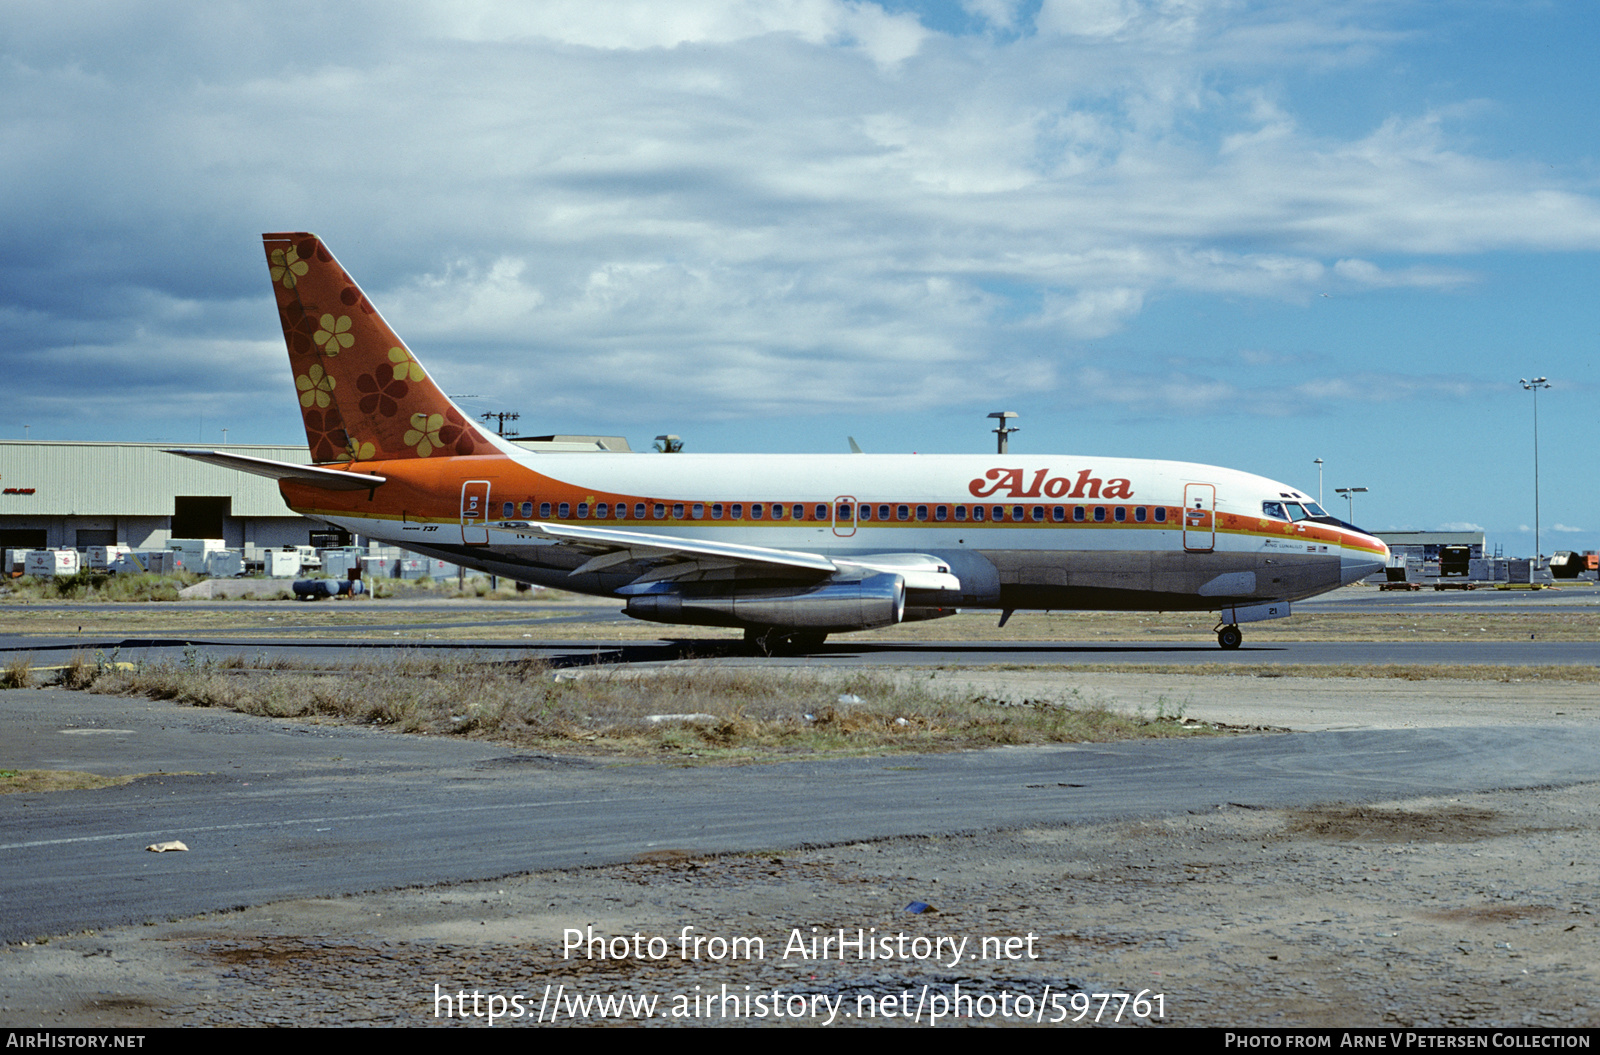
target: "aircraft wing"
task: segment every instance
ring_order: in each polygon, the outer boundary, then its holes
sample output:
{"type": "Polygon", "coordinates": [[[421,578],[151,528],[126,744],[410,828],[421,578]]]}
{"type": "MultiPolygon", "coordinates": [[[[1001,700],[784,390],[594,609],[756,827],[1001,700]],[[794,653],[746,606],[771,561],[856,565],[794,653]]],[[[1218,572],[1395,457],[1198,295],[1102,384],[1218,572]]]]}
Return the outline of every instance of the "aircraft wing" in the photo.
{"type": "Polygon", "coordinates": [[[746,567],[753,569],[822,578],[864,570],[902,575],[908,588],[932,590],[960,590],[960,582],[938,558],[923,554],[888,554],[838,561],[813,553],[649,534],[624,530],[541,523],[532,527],[561,543],[595,554],[569,574],[585,574],[620,564],[641,561],[657,564],[623,590],[714,569],[746,567]]]}
{"type": "Polygon", "coordinates": [[[345,471],[284,462],[212,450],[166,449],[165,452],[228,468],[278,480],[289,480],[328,490],[366,490],[382,485],[388,479],[382,476],[352,473],[345,471]]]}

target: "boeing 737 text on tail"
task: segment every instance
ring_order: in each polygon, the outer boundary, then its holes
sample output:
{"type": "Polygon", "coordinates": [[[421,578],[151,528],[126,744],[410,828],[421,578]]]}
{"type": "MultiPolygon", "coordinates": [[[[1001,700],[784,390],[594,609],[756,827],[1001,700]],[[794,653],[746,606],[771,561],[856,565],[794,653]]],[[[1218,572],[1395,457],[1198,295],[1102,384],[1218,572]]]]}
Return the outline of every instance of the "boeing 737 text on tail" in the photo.
{"type": "Polygon", "coordinates": [[[216,451],[180,450],[177,454],[277,479],[290,508],[358,535],[511,579],[619,599],[629,616],[657,622],[738,628],[763,647],[813,648],[831,633],[877,628],[974,609],[1039,609],[1217,611],[1220,646],[1238,648],[1240,623],[1287,616],[1292,601],[1327,592],[1385,567],[1385,543],[1329,515],[1294,487],[1243,472],[1201,464],[1093,456],[925,455],[726,455],[534,452],[481,428],[453,404],[315,234],[265,234],[266,255],[313,464],[295,465],[216,451]]]}

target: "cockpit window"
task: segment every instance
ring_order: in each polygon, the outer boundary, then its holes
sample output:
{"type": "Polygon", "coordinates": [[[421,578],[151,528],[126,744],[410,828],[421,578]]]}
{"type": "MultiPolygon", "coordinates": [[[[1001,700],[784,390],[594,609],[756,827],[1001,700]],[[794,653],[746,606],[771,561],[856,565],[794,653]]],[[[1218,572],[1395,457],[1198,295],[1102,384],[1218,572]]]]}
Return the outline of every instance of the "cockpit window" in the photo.
{"type": "Polygon", "coordinates": [[[1313,517],[1325,517],[1329,515],[1319,504],[1307,501],[1305,507],[1309,515],[1313,517]]]}
{"type": "Polygon", "coordinates": [[[1307,514],[1302,506],[1297,503],[1285,503],[1285,507],[1288,514],[1288,519],[1295,521],[1299,521],[1307,518],[1307,514]]]}
{"type": "Polygon", "coordinates": [[[1274,501],[1264,501],[1262,504],[1263,515],[1269,517],[1287,521],[1288,517],[1283,507],[1282,503],[1274,501]]]}

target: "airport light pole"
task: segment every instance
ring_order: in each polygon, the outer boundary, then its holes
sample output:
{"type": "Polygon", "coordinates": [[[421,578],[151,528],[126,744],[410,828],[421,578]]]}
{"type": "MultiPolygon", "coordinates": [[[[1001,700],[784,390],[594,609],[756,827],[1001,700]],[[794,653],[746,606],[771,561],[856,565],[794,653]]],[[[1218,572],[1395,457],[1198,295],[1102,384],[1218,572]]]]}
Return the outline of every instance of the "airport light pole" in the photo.
{"type": "Polygon", "coordinates": [[[1336,488],[1336,493],[1344,495],[1347,501],[1347,516],[1350,523],[1354,525],[1353,506],[1353,493],[1366,493],[1370,489],[1363,487],[1336,488]]]}
{"type": "Polygon", "coordinates": [[[1319,506],[1324,506],[1323,497],[1323,468],[1324,464],[1323,459],[1319,458],[1314,459],[1314,464],[1317,466],[1319,475],[1319,495],[1318,502],[1319,506]]]}
{"type": "Polygon", "coordinates": [[[1519,379],[1523,388],[1533,393],[1534,480],[1535,500],[1535,548],[1534,567],[1538,568],[1542,550],[1540,542],[1540,516],[1537,393],[1540,388],[1550,388],[1547,378],[1542,376],[1531,379],[1519,379]]]}
{"type": "Polygon", "coordinates": [[[997,427],[993,430],[997,436],[997,453],[1003,455],[1008,453],[1009,441],[1009,435],[1020,430],[1020,427],[1008,426],[1008,420],[1018,417],[1017,413],[1008,411],[990,413],[987,417],[998,420],[997,427]]]}

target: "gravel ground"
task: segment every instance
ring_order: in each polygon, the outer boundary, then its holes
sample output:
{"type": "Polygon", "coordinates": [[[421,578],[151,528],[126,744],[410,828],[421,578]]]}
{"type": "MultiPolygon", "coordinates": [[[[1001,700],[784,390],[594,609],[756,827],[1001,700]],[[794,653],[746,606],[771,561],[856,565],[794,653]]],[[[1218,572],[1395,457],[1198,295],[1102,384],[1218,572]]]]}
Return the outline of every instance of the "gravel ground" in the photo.
{"type": "MultiPolygon", "coordinates": [[[[792,852],[710,858],[668,851],[625,866],[514,877],[485,883],[269,905],[231,913],[5,947],[0,953],[0,1023],[10,1026],[485,1024],[492,1009],[508,1024],[598,1022],[605,1010],[593,997],[655,998],[649,1017],[658,1024],[922,1023],[1095,1020],[1183,1026],[1567,1026],[1600,1024],[1596,979],[1600,784],[1298,811],[1230,808],[1132,823],[892,840],[792,852]],[[811,941],[867,937],[874,959],[811,941]],[[1147,1005],[1094,995],[1142,992],[1147,1005]]],[[[1093,675],[1079,689],[1142,704],[1182,705],[1190,716],[1275,727],[1344,728],[1542,720],[1593,722],[1594,687],[1308,680],[1093,675]]],[[[610,1008],[625,1020],[643,1012],[636,1002],[610,1008]]]]}

